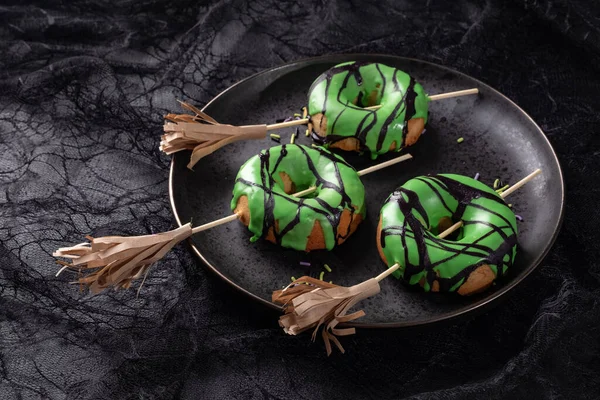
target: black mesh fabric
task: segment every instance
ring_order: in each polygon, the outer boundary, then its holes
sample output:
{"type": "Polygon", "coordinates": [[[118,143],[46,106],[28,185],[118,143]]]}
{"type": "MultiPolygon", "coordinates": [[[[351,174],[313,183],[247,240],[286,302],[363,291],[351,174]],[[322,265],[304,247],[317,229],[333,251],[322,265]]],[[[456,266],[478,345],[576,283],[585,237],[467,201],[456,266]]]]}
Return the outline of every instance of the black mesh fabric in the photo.
{"type": "Polygon", "coordinates": [[[595,399],[600,397],[600,269],[598,197],[600,138],[600,6],[595,2],[557,0],[497,1],[270,1],[127,1],[114,4],[100,0],[23,2],[9,0],[0,6],[0,399],[163,399],[176,398],[235,399],[389,399],[561,398],[595,399]],[[559,155],[567,185],[567,208],[562,231],[548,258],[500,307],[472,320],[418,333],[398,331],[362,331],[343,340],[348,353],[327,358],[321,344],[310,344],[308,336],[288,337],[277,326],[277,314],[246,300],[205,270],[182,243],[153,268],[139,297],[134,290],[91,296],[68,284],[69,276],[54,277],[57,267],[51,253],[55,248],[79,242],[84,234],[147,234],[175,227],[168,200],[168,158],[157,150],[164,114],[178,110],[175,98],[203,104],[233,83],[263,69],[304,57],[343,52],[385,53],[423,59],[453,68],[489,83],[523,107],[543,128],[559,155]]]}

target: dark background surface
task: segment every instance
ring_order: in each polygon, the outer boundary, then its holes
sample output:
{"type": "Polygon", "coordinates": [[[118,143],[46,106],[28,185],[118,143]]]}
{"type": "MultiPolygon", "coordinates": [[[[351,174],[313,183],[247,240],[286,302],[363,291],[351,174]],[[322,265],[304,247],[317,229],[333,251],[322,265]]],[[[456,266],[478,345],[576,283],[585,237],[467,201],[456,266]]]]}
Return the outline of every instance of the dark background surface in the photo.
{"type": "Polygon", "coordinates": [[[599,214],[597,209],[600,151],[597,125],[600,121],[600,6],[579,1],[397,2],[330,2],[223,1],[208,5],[198,2],[132,1],[114,5],[86,0],[70,2],[2,2],[0,15],[0,398],[17,398],[207,398],[310,399],[329,398],[597,398],[600,393],[600,321],[599,214]],[[108,293],[93,297],[68,284],[72,276],[53,277],[56,269],[51,253],[57,247],[79,242],[84,234],[149,234],[175,227],[169,206],[167,186],[169,158],[157,151],[164,113],[178,110],[175,98],[203,104],[229,85],[260,70],[304,57],[341,52],[371,52],[416,57],[457,69],[497,88],[526,110],[542,126],[560,157],[567,185],[567,207],[562,232],[547,259],[501,306],[473,320],[415,334],[402,331],[361,331],[343,341],[348,353],[327,358],[320,343],[311,344],[307,335],[288,337],[276,326],[277,315],[237,294],[200,265],[182,244],[153,268],[138,299],[134,290],[108,293]]]}

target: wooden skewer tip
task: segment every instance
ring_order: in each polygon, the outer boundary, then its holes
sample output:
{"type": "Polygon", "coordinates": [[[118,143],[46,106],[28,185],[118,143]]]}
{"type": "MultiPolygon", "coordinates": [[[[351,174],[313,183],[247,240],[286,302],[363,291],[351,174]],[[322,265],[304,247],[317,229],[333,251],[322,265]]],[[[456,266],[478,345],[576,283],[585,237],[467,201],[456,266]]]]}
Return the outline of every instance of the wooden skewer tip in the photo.
{"type": "Polygon", "coordinates": [[[516,183],[501,193],[501,197],[504,198],[506,197],[527,183],[542,172],[542,170],[538,168],[527,176],[516,183]]]}
{"type": "Polygon", "coordinates": [[[451,92],[443,93],[435,95],[428,96],[429,100],[432,101],[440,100],[455,97],[465,96],[467,95],[478,94],[479,92],[478,88],[470,88],[472,89],[468,89],[451,92]]]}

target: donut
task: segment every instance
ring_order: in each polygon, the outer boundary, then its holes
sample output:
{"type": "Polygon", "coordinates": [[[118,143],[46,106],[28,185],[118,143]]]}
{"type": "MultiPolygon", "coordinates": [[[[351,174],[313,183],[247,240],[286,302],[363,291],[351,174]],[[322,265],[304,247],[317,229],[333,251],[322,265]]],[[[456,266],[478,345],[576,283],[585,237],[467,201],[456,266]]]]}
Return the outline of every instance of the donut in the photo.
{"type": "Polygon", "coordinates": [[[309,88],[308,111],[312,128],[312,139],[319,144],[348,151],[369,151],[373,159],[382,154],[393,151],[399,152],[404,147],[413,145],[419,138],[427,121],[429,100],[421,85],[413,78],[401,70],[378,63],[354,62],[347,62],[335,66],[318,77],[309,88]],[[382,105],[378,110],[364,109],[375,105],[382,105]]]}
{"type": "Polygon", "coordinates": [[[516,254],[517,236],[516,216],[495,191],[481,182],[465,176],[450,174],[441,174],[430,176],[422,176],[409,180],[390,195],[381,210],[377,231],[377,244],[380,256],[389,267],[399,262],[400,268],[393,275],[411,285],[420,285],[425,291],[442,292],[456,292],[461,295],[470,295],[487,289],[496,278],[503,276],[512,265],[516,254]],[[464,225],[454,234],[442,240],[436,236],[461,219],[464,225]]]}
{"type": "Polygon", "coordinates": [[[271,242],[286,248],[304,251],[325,249],[330,250],[336,245],[343,243],[355,230],[366,215],[365,196],[364,187],[355,169],[338,156],[325,149],[316,149],[294,144],[287,144],[267,149],[249,159],[240,169],[236,177],[231,204],[231,208],[253,234],[251,241],[255,241],[262,237],[271,242]],[[291,195],[313,186],[317,187],[316,191],[301,198],[291,195]]]}

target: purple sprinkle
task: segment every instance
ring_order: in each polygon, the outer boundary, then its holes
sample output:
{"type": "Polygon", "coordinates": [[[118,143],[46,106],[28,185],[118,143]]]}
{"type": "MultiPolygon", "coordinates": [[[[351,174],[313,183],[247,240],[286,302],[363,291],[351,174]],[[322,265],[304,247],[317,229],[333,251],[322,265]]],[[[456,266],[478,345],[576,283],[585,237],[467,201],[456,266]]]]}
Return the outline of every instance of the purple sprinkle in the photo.
{"type": "Polygon", "coordinates": [[[478,180],[480,176],[479,172],[478,174],[477,172],[474,178],[474,180],[478,180]]]}
{"type": "Polygon", "coordinates": [[[289,122],[295,119],[293,118],[295,117],[290,117],[286,118],[283,122],[289,122]]]}
{"type": "Polygon", "coordinates": [[[421,134],[421,135],[425,134],[426,130],[427,129],[424,129],[421,134]]]}
{"type": "Polygon", "coordinates": [[[515,213],[515,217],[520,221],[523,221],[523,219],[520,215],[516,215],[515,213]]]}
{"type": "Polygon", "coordinates": [[[311,266],[311,263],[307,262],[301,261],[299,264],[303,266],[311,266]]]}

